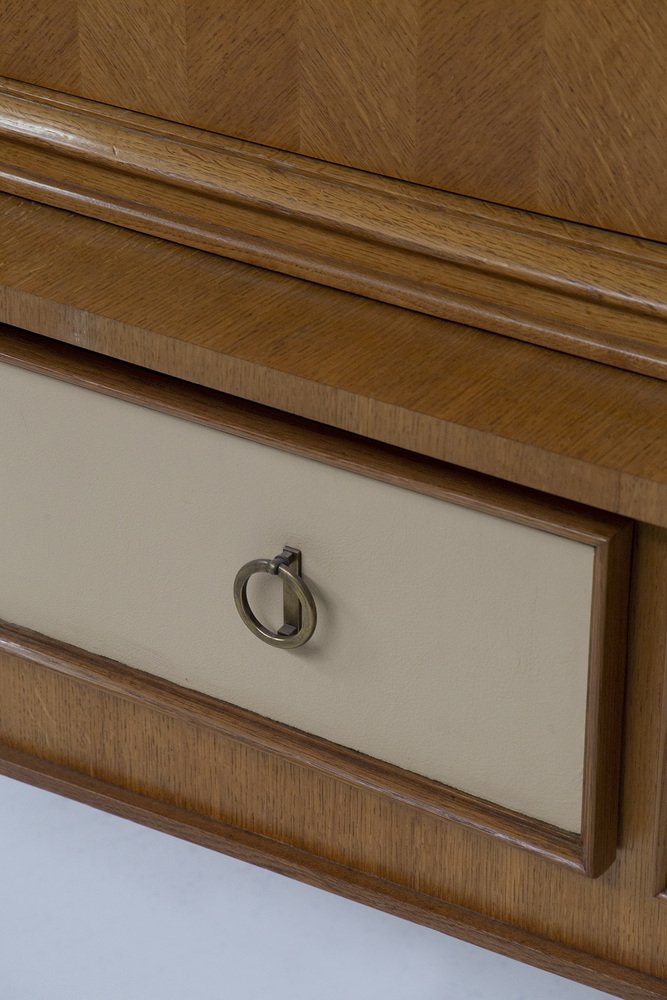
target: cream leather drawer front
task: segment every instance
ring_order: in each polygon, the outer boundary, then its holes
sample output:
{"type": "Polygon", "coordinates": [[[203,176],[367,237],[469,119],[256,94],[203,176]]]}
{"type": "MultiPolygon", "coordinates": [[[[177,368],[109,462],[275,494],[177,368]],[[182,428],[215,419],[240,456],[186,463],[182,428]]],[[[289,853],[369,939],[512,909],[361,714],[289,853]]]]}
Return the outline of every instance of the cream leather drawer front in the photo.
{"type": "MultiPolygon", "coordinates": [[[[571,831],[580,830],[594,547],[400,488],[13,367],[0,364],[0,617],[105,655],[571,831]],[[275,556],[286,543],[302,549],[305,575],[317,602],[319,621],[313,640],[301,649],[281,650],[262,643],[240,622],[231,589],[237,570],[250,559],[275,556]]],[[[262,603],[280,597],[280,584],[267,576],[249,592],[263,614],[272,614],[262,603]]]]}

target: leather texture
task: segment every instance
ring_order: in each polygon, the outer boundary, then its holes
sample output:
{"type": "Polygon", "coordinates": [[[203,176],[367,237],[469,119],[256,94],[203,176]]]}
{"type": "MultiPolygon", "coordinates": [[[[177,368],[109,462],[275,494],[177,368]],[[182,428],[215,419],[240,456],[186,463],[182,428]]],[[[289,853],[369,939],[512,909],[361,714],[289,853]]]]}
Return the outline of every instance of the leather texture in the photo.
{"type": "MultiPolygon", "coordinates": [[[[0,368],[0,452],[4,471],[0,483],[0,617],[111,657],[575,832],[580,823],[593,558],[591,546],[392,486],[4,364],[0,368]],[[232,585],[237,569],[250,559],[276,556],[286,543],[302,549],[305,577],[317,601],[319,623],[311,643],[294,651],[270,648],[247,631],[234,608],[232,585]]],[[[281,588],[273,578],[263,577],[248,591],[258,614],[279,625],[281,588]]]]}

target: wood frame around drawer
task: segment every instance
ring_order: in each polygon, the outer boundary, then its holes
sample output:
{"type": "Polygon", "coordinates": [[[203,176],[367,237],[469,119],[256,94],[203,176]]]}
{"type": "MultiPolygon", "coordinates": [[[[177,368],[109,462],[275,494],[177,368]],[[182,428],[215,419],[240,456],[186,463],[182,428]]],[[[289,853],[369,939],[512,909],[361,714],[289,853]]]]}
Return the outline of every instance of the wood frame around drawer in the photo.
{"type": "MultiPolygon", "coordinates": [[[[586,724],[581,835],[570,833],[474,796],[223,703],[206,702],[205,718],[227,736],[361,787],[559,861],[590,876],[599,876],[613,861],[616,850],[627,593],[632,525],[623,519],[550,498],[360,439],[127,366],[59,345],[45,344],[30,338],[4,354],[3,360],[193,421],[406,488],[592,545],[595,551],[586,724]]],[[[136,676],[126,668],[100,668],[96,659],[51,646],[47,655],[39,641],[5,629],[0,635],[0,646],[85,679],[114,692],[163,707],[164,685],[146,675],[136,676]]],[[[166,702],[182,704],[190,699],[201,709],[199,696],[172,688],[166,702]]]]}

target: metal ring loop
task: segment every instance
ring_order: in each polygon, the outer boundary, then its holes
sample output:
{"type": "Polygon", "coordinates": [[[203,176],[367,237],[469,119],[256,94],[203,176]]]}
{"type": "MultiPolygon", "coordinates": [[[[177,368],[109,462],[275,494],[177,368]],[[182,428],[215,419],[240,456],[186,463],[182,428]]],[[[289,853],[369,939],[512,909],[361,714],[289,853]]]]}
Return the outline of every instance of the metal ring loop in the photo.
{"type": "Polygon", "coordinates": [[[234,583],[234,598],[236,607],[242,620],[251,632],[268,644],[284,648],[295,648],[305,644],[311,637],[316,627],[317,613],[313,596],[301,577],[301,551],[285,545],[284,551],[273,559],[258,559],[248,562],[238,571],[234,583]],[[275,633],[262,624],[251,609],[247,596],[247,588],[250,577],[257,573],[266,573],[280,576],[284,587],[284,614],[285,624],[275,633]]]}

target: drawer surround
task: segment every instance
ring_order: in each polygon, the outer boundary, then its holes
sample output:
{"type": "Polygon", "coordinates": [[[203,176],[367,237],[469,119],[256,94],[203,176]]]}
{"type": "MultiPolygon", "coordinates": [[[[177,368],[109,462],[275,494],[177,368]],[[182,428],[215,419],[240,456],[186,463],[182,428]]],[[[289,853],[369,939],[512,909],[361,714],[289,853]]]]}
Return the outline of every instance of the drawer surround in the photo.
{"type": "MultiPolygon", "coordinates": [[[[559,534],[596,546],[595,587],[587,717],[583,823],[580,837],[419,776],[362,755],[353,755],[323,740],[297,734],[291,746],[300,745],[295,759],[305,759],[349,782],[376,789],[402,801],[517,844],[597,876],[613,859],[616,841],[615,826],[622,679],[623,641],[622,621],[630,535],[628,523],[520,490],[514,490],[480,477],[319,429],[308,430],[289,418],[268,415],[258,423],[252,408],[230,408],[223,417],[213,404],[204,420],[199,402],[207,393],[190,387],[184,390],[190,401],[167,405],[169,391],[159,393],[167,380],[154,379],[157,393],[149,400],[151,379],[125,369],[123,397],[244,436],[434,496],[559,534]]],[[[283,754],[285,742],[281,731],[267,737],[266,725],[258,730],[248,715],[239,725],[238,709],[230,730],[235,737],[258,741],[258,745],[283,754]]],[[[114,363],[100,363],[94,388],[116,394],[114,363]],[[105,368],[109,376],[105,386],[105,368]]],[[[68,379],[67,367],[55,365],[52,374],[68,379]]]]}

